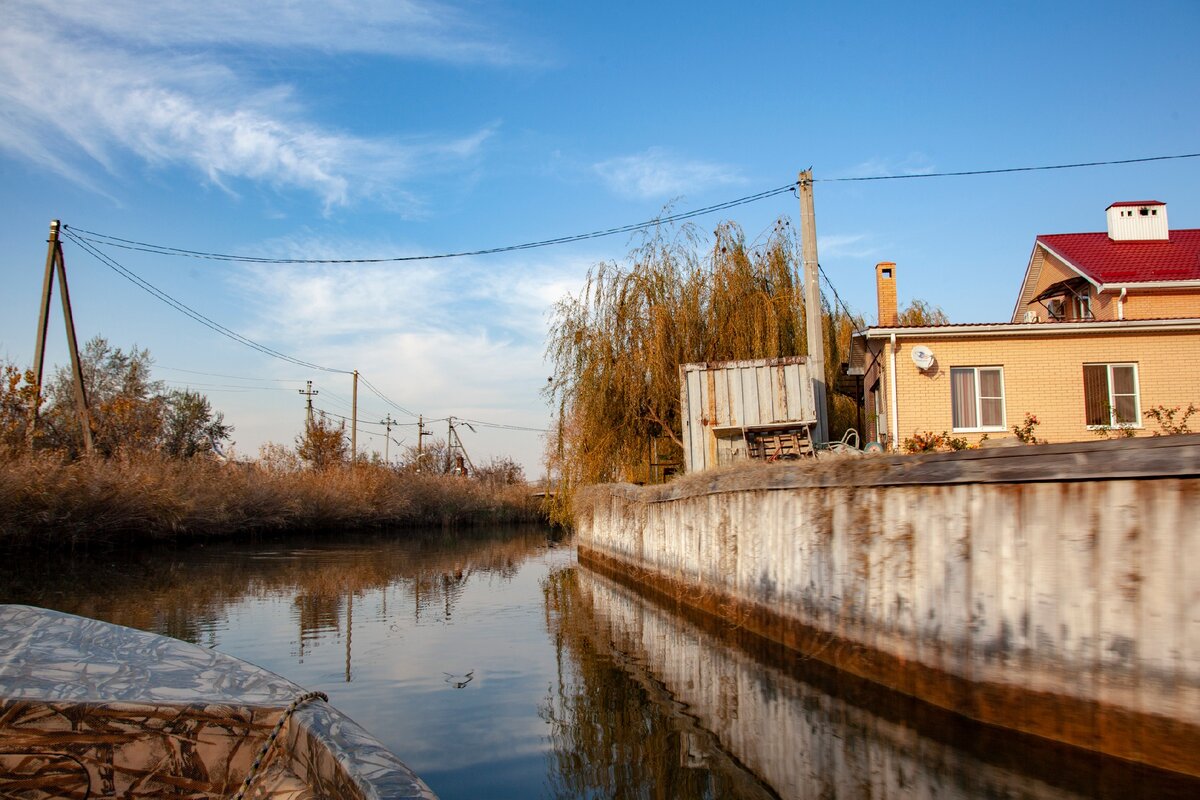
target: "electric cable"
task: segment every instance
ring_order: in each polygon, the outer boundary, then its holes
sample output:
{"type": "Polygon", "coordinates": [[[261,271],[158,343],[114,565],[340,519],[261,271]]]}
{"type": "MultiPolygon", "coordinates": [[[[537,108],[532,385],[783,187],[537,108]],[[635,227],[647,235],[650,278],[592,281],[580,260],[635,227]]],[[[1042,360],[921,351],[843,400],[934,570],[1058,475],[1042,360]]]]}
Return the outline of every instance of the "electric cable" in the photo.
{"type": "Polygon", "coordinates": [[[854,182],[966,176],[988,175],[1012,173],[1057,170],[1103,166],[1120,165],[1192,158],[1200,157],[1200,153],[1145,157],[1140,158],[1048,165],[956,171],[889,175],[831,178],[815,178],[812,182],[854,182]]]}
{"type": "Polygon", "coordinates": [[[351,375],[350,371],[323,366],[304,361],[282,353],[252,340],[225,327],[190,307],[146,281],[104,253],[66,229],[64,224],[63,234],[106,266],[158,299],[215,332],[238,343],[256,350],[264,354],[296,365],[327,372],[351,375]]]}
{"type": "Polygon", "coordinates": [[[385,395],[359,372],[359,379],[367,388],[385,402],[406,415],[412,417],[419,417],[423,415],[415,413],[392,400],[385,395]]]}
{"type": "Polygon", "coordinates": [[[233,375],[180,368],[155,364],[153,368],[213,377],[220,377],[240,380],[259,381],[268,381],[286,383],[304,383],[305,379],[282,379],[262,377],[260,376],[254,377],[233,375]]]}
{"type": "MultiPolygon", "coordinates": [[[[294,259],[248,256],[187,249],[138,241],[78,228],[69,229],[79,238],[97,244],[163,255],[222,261],[267,264],[363,264],[412,262],[498,254],[582,241],[644,230],[661,225],[685,220],[774,197],[780,194],[794,192],[799,183],[794,181],[782,186],[689,211],[670,214],[651,220],[578,234],[557,237],[518,244],[436,254],[374,258],[294,259]]],[[[848,177],[814,178],[813,183],[857,182],[988,175],[1135,164],[1200,157],[1200,153],[1181,154],[1063,164],[937,172],[848,177]]]]}
{"type": "Polygon", "coordinates": [[[364,264],[421,261],[488,255],[532,249],[553,245],[582,241],[648,229],[660,225],[681,221],[750,203],[792,191],[795,181],[780,187],[690,211],[666,215],[652,220],[584,233],[519,244],[448,253],[377,258],[343,259],[298,259],[255,257],[190,250],[135,241],[77,228],[71,229],[79,236],[93,243],[158,254],[223,261],[269,264],[364,264]]]}

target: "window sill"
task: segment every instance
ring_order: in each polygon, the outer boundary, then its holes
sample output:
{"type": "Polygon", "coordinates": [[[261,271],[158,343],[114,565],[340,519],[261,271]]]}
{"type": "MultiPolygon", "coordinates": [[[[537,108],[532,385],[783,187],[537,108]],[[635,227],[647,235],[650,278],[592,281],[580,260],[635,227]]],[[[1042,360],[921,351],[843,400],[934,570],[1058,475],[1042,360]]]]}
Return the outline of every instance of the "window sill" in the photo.
{"type": "Polygon", "coordinates": [[[986,433],[1007,432],[1009,428],[1002,426],[998,427],[966,428],[952,428],[951,433],[986,433]]]}

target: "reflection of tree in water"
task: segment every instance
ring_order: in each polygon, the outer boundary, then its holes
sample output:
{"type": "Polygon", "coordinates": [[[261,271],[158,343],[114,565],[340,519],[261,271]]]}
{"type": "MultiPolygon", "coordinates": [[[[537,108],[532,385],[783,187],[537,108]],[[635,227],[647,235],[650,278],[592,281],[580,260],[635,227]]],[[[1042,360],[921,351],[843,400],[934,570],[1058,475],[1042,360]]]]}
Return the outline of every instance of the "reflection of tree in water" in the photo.
{"type": "Polygon", "coordinates": [[[418,620],[425,613],[449,616],[471,576],[486,575],[509,581],[529,557],[544,547],[548,533],[544,527],[506,527],[489,530],[392,534],[330,534],[252,542],[220,541],[178,547],[141,547],[129,550],[92,548],[35,559],[0,559],[0,602],[39,605],[213,646],[231,605],[246,598],[291,597],[302,644],[339,631],[354,600],[370,592],[412,596],[412,606],[401,601],[389,613],[404,614],[407,607],[418,620]]]}
{"type": "Polygon", "coordinates": [[[539,708],[539,715],[550,726],[549,785],[554,798],[769,798],[775,795],[718,747],[712,734],[699,726],[659,683],[633,660],[624,657],[604,631],[604,626],[580,595],[575,568],[553,572],[544,583],[547,627],[554,641],[557,664],[557,681],[539,708]]]}

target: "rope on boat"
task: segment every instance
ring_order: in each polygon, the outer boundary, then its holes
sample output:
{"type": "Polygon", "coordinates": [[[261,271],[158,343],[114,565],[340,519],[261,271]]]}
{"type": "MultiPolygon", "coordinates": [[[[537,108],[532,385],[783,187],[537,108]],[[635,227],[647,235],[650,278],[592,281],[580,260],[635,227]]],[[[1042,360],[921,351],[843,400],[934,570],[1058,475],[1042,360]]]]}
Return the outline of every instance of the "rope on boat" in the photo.
{"type": "Polygon", "coordinates": [[[297,696],[283,712],[271,733],[260,749],[237,793],[233,796],[233,800],[244,800],[247,791],[256,777],[261,767],[287,721],[301,705],[316,698],[328,703],[328,697],[325,693],[318,691],[310,691],[297,696]]]}

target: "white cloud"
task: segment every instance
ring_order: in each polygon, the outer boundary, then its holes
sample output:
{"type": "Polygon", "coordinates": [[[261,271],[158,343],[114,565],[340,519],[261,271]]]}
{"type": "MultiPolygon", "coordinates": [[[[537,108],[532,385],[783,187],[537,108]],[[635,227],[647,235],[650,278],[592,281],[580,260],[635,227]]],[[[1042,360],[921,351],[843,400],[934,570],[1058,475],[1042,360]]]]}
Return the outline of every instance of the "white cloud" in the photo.
{"type": "Polygon", "coordinates": [[[209,46],[258,48],[307,49],[325,52],[371,53],[398,57],[464,63],[510,64],[524,59],[486,27],[452,6],[433,0],[343,0],[339,2],[296,2],[292,0],[256,0],[252,2],[197,3],[192,0],[159,0],[150,7],[138,0],[55,0],[7,0],[5,13],[28,20],[37,19],[41,27],[51,24],[154,48],[204,47],[209,46]]]}
{"type": "MultiPolygon", "coordinates": [[[[365,265],[254,265],[234,280],[235,295],[246,303],[255,322],[241,333],[281,351],[323,366],[360,371],[391,400],[409,410],[437,419],[448,415],[496,423],[539,428],[548,425],[551,413],[539,393],[549,373],[543,359],[549,307],[568,292],[578,292],[588,267],[598,259],[578,255],[546,254],[365,265]]],[[[476,461],[502,453],[522,461],[531,475],[538,474],[543,441],[535,431],[502,431],[477,425],[476,433],[462,432],[476,461]]],[[[366,248],[344,241],[297,240],[270,243],[264,250],[285,257],[386,257],[413,249],[391,244],[372,244],[366,248]]],[[[400,414],[360,385],[360,419],[372,421],[386,413],[400,414]]],[[[349,396],[349,379],[343,375],[315,374],[319,389],[337,393],[343,400],[349,396]]],[[[293,434],[273,432],[269,436],[287,442],[293,434]]],[[[348,414],[344,403],[329,406],[329,410],[348,414]]],[[[281,422],[283,430],[295,425],[294,416],[281,422]]],[[[281,367],[291,377],[297,370],[281,367]]]]}
{"type": "Polygon", "coordinates": [[[934,171],[934,166],[928,157],[922,153],[912,153],[904,158],[874,158],[863,161],[851,167],[843,174],[839,174],[838,177],[876,177],[890,175],[917,175],[928,174],[934,171]]]}
{"type": "Polygon", "coordinates": [[[300,189],[317,195],[328,209],[366,196],[404,210],[416,203],[399,185],[417,174],[473,161],[495,129],[492,125],[446,140],[418,138],[401,141],[362,137],[313,122],[289,86],[259,85],[247,69],[238,72],[220,57],[225,43],[296,48],[347,49],[427,58],[459,52],[464,60],[477,49],[459,30],[465,25],[448,9],[419,3],[377,4],[314,4],[298,12],[289,3],[224,5],[216,12],[207,4],[177,2],[156,5],[150,14],[142,4],[69,2],[63,5],[27,1],[7,4],[0,39],[0,148],[90,186],[96,182],[88,173],[97,165],[110,174],[120,174],[121,158],[130,153],[156,167],[185,165],[230,192],[236,181],[247,180],[282,189],[300,189]],[[370,32],[341,37],[341,27],[356,27],[370,32]],[[350,25],[370,17],[370,25],[350,25]],[[169,46],[186,45],[181,53],[169,46]]]}
{"type": "Polygon", "coordinates": [[[876,246],[871,245],[869,236],[865,234],[842,234],[824,235],[818,234],[818,252],[823,259],[834,258],[860,258],[872,255],[879,250],[876,246]]]}
{"type": "MultiPolygon", "coordinates": [[[[417,386],[426,406],[447,410],[447,397],[484,405],[504,397],[512,408],[535,406],[539,400],[512,384],[514,374],[544,382],[542,356],[550,306],[569,291],[577,291],[592,260],[580,256],[535,260],[515,255],[504,262],[496,258],[373,264],[305,265],[252,265],[233,280],[235,293],[245,300],[257,322],[243,332],[251,339],[268,342],[286,353],[333,368],[367,370],[362,357],[379,361],[375,374],[402,374],[406,386],[417,386]],[[458,371],[462,373],[447,385],[444,377],[458,371]]],[[[331,253],[362,258],[390,256],[406,248],[374,244],[367,252],[348,243],[295,240],[270,246],[282,256],[321,257],[331,253]]]]}
{"type": "Polygon", "coordinates": [[[622,195],[643,199],[667,198],[718,186],[744,182],[733,167],[715,163],[682,159],[661,148],[655,147],[638,154],[613,158],[593,165],[593,169],[610,189],[622,195]]]}

